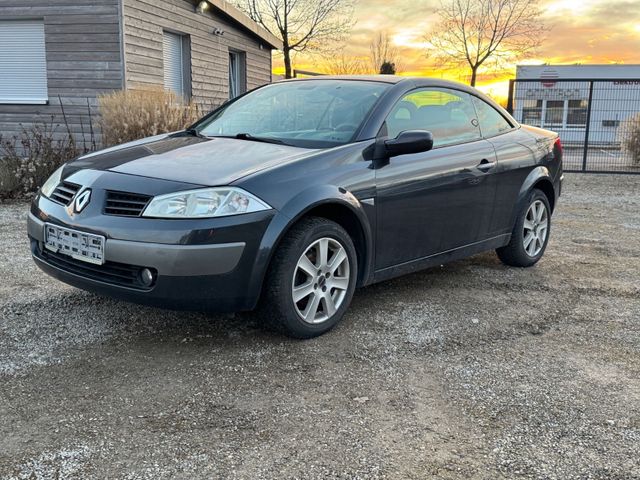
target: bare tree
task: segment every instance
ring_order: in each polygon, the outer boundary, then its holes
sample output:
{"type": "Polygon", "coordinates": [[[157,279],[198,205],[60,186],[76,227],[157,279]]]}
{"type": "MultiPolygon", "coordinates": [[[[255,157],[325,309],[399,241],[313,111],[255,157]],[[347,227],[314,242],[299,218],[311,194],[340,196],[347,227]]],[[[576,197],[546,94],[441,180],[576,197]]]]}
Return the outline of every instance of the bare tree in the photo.
{"type": "Polygon", "coordinates": [[[497,66],[504,62],[514,61],[540,46],[546,29],[541,20],[541,12],[537,0],[443,0],[439,12],[440,20],[426,37],[429,46],[429,56],[439,60],[441,64],[453,67],[467,65],[471,71],[470,85],[475,86],[478,70],[484,64],[492,62],[497,66]]]}
{"type": "Polygon", "coordinates": [[[353,26],[353,0],[235,0],[236,4],[254,20],[268,31],[282,40],[286,79],[292,77],[292,53],[310,50],[320,50],[323,45],[343,39],[353,26]]]}
{"type": "Polygon", "coordinates": [[[396,70],[400,70],[400,54],[398,49],[392,44],[390,36],[387,32],[379,32],[374,38],[370,44],[370,57],[372,70],[376,73],[381,73],[382,66],[386,63],[394,64],[396,70]]]}
{"type": "Polygon", "coordinates": [[[338,75],[363,75],[369,73],[367,64],[365,60],[359,57],[352,56],[342,52],[343,53],[331,55],[333,56],[326,55],[323,62],[325,66],[324,71],[329,74],[338,75]]]}

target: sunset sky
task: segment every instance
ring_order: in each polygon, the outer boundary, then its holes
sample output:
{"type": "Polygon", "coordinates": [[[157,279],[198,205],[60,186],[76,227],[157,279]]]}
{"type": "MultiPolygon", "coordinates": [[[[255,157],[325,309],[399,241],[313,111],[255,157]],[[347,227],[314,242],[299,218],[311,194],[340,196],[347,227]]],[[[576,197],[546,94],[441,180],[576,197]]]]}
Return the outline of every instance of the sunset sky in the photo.
{"type": "MultiPolygon", "coordinates": [[[[522,64],[627,63],[640,63],[640,0],[550,0],[541,2],[544,22],[550,29],[540,50],[536,54],[517,62],[522,64]]],[[[425,54],[424,35],[437,19],[436,10],[440,4],[439,0],[359,0],[355,9],[356,23],[344,53],[358,57],[367,57],[369,49],[369,44],[376,33],[382,31],[388,32],[394,43],[402,52],[403,74],[441,76],[460,81],[466,81],[463,72],[443,72],[430,63],[425,54]]],[[[479,84],[496,95],[506,94],[505,79],[513,76],[516,70],[513,66],[510,71],[500,72],[483,71],[479,84]]],[[[294,60],[294,68],[321,71],[318,59],[299,53],[294,60]]],[[[275,56],[274,61],[275,73],[281,73],[281,57],[275,56]]]]}

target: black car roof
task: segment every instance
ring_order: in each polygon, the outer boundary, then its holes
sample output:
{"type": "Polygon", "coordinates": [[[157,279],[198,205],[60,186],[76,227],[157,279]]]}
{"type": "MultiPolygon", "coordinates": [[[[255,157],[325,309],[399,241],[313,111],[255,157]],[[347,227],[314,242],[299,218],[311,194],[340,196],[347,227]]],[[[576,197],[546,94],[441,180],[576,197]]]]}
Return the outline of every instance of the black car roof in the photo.
{"type": "Polygon", "coordinates": [[[477,93],[477,90],[462,83],[429,77],[386,75],[320,75],[301,78],[295,78],[287,80],[283,80],[283,82],[308,81],[315,80],[332,80],[355,81],[368,81],[392,84],[407,83],[411,83],[416,86],[436,86],[452,88],[469,92],[473,92],[477,93]]]}
{"type": "Polygon", "coordinates": [[[348,80],[371,81],[378,82],[395,84],[413,77],[405,77],[394,75],[319,75],[301,78],[300,77],[287,80],[285,81],[294,81],[317,80],[348,80]]]}

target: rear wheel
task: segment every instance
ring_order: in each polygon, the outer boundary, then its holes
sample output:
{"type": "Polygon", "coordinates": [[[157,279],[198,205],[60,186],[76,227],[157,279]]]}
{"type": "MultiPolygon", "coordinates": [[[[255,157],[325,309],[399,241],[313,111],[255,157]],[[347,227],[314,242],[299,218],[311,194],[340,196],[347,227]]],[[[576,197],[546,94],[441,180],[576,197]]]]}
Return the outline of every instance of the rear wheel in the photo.
{"type": "Polygon", "coordinates": [[[543,255],[548,243],[551,223],[551,211],[548,199],[542,191],[534,189],[529,195],[525,204],[518,216],[509,244],[496,250],[498,256],[502,262],[510,266],[525,267],[531,266],[538,262],[543,255]]]}
{"type": "Polygon", "coordinates": [[[339,224],[323,218],[311,217],[300,222],[286,235],[273,258],[265,282],[265,287],[261,301],[261,314],[269,326],[287,335],[297,338],[311,338],[322,334],[334,327],[344,315],[352,298],[357,276],[357,259],[354,245],[347,232],[339,224]]]}

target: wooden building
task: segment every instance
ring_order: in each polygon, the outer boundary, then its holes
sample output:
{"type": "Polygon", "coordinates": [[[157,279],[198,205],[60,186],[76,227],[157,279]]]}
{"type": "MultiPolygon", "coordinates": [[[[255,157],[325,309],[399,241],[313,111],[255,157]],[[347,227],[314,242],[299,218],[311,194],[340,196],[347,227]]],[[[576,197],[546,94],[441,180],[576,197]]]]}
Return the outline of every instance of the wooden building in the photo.
{"type": "Polygon", "coordinates": [[[272,50],[282,47],[280,41],[224,0],[0,0],[0,133],[5,139],[36,122],[62,123],[62,109],[73,133],[80,137],[88,132],[89,109],[96,115],[97,95],[119,89],[133,89],[163,86],[209,109],[243,92],[271,81],[272,50]]]}

